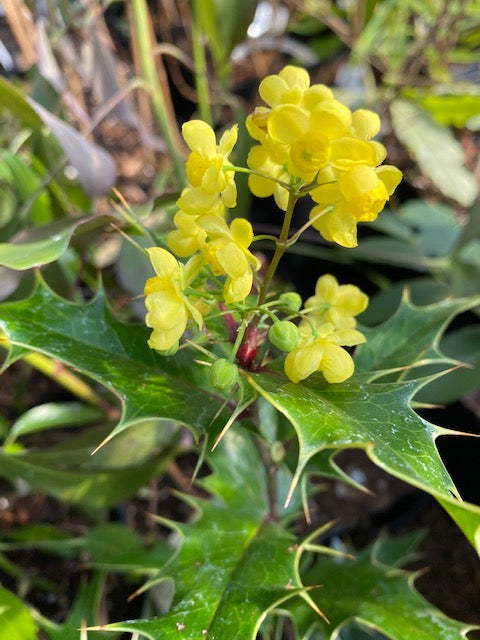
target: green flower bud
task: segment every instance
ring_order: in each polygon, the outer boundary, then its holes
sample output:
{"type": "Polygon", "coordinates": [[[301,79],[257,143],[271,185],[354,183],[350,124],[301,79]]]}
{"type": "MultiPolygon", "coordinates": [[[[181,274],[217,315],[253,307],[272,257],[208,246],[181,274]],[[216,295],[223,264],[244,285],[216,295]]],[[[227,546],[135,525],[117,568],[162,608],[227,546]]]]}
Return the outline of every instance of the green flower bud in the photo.
{"type": "Polygon", "coordinates": [[[297,326],[288,320],[285,320],[274,323],[270,328],[267,336],[272,344],[282,351],[289,352],[295,348],[299,339],[299,332],[297,326]]]}
{"type": "Polygon", "coordinates": [[[302,305],[302,301],[301,297],[298,293],[294,292],[287,292],[280,295],[279,299],[283,305],[293,312],[299,311],[302,305]]]}
{"type": "Polygon", "coordinates": [[[237,383],[238,379],[238,367],[226,359],[222,358],[215,361],[210,370],[210,380],[213,387],[222,390],[227,390],[237,383]]]}

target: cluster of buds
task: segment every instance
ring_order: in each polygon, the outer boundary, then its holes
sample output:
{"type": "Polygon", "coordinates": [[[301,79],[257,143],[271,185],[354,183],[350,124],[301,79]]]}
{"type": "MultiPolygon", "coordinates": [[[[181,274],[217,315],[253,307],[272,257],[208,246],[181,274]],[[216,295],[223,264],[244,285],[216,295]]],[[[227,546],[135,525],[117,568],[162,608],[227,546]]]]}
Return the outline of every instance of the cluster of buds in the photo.
{"type": "Polygon", "coordinates": [[[303,305],[298,293],[285,293],[274,299],[269,287],[282,254],[300,237],[302,231],[313,225],[325,239],[347,247],[357,245],[356,224],[374,220],[401,179],[401,172],[393,166],[380,166],[386,155],[385,147],[372,139],[380,130],[380,120],[375,113],[361,109],[353,112],[335,98],[325,85],[310,85],[308,72],[288,65],[279,74],[264,78],[258,91],[267,106],[257,108],[247,119],[246,126],[252,138],[258,142],[250,151],[246,168],[235,167],[229,159],[237,139],[237,125],[224,132],[218,143],[213,129],[203,121],[193,120],[183,125],[182,133],[190,152],[186,164],[187,185],[178,198],[173,230],[167,236],[168,248],[150,247],[148,254],[156,274],[145,284],[146,324],[153,329],[148,346],[166,355],[174,354],[186,330],[192,328],[189,342],[212,357],[211,380],[214,387],[228,389],[238,382],[238,366],[252,369],[263,366],[268,359],[268,345],[286,353],[284,369],[288,378],[295,384],[319,370],[328,382],[342,382],[353,374],[353,360],[345,348],[365,342],[363,335],[357,330],[355,317],[364,310],[368,302],[368,297],[353,285],[340,285],[332,275],[324,275],[318,279],[315,294],[303,305]],[[236,206],[235,172],[239,170],[249,173],[249,189],[258,197],[273,196],[284,217],[280,237],[275,239],[275,252],[262,280],[257,276],[261,261],[249,250],[255,239],[250,222],[242,217],[229,220],[229,210],[236,206]],[[308,194],[316,204],[312,209],[309,222],[293,235],[289,235],[296,201],[308,194]],[[222,318],[230,336],[223,358],[219,358],[206,348],[206,342],[219,342],[212,325],[218,326],[218,318],[222,318]]]}

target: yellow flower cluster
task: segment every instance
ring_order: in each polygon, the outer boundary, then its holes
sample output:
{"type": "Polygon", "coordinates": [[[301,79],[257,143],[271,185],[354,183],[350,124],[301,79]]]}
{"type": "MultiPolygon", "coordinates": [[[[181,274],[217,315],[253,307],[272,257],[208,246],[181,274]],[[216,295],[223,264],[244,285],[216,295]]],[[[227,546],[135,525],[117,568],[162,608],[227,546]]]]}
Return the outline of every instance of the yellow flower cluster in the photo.
{"type": "Polygon", "coordinates": [[[251,136],[260,143],[251,149],[247,164],[256,174],[249,176],[249,188],[258,197],[274,196],[276,203],[282,210],[286,210],[289,192],[293,188],[299,189],[303,185],[310,185],[309,192],[316,204],[310,214],[312,224],[324,238],[346,247],[357,246],[356,226],[358,222],[373,221],[384,206],[400,181],[402,172],[390,165],[380,166],[387,154],[383,145],[371,139],[380,131],[380,119],[374,112],[362,109],[353,112],[335,98],[329,88],[321,84],[311,85],[308,73],[303,69],[287,65],[278,75],[270,75],[260,83],[259,94],[268,106],[257,108],[247,119],[247,128],[251,136]],[[331,205],[335,206],[333,211],[324,210],[331,205]],[[286,187],[277,181],[286,183],[286,187]]]}
{"type": "Polygon", "coordinates": [[[223,297],[226,304],[243,301],[250,293],[253,282],[253,271],[260,267],[259,260],[248,250],[253,238],[252,226],[243,218],[234,219],[229,227],[225,219],[226,209],[236,205],[236,188],[232,166],[228,158],[237,139],[237,125],[224,133],[218,145],[213,129],[202,121],[194,120],[184,124],[182,130],[184,138],[191,151],[186,162],[186,171],[189,184],[183,191],[177,202],[179,209],[174,218],[175,229],[168,236],[168,246],[177,257],[190,259],[185,266],[165,249],[153,248],[147,251],[157,276],[147,281],[145,290],[147,313],[146,324],[154,330],[148,344],[159,351],[167,351],[175,347],[191,318],[201,328],[203,323],[202,312],[206,312],[206,306],[199,296],[194,299],[184,294],[185,288],[190,285],[204,266],[209,265],[212,276],[226,276],[223,291],[223,297]]]}
{"type": "Polygon", "coordinates": [[[314,295],[308,299],[302,310],[300,295],[287,292],[273,301],[269,289],[276,268],[285,251],[308,225],[289,237],[295,202],[303,195],[309,195],[315,204],[310,214],[310,222],[326,239],[347,247],[357,246],[356,223],[375,219],[400,181],[401,173],[394,166],[381,165],[386,155],[385,147],[371,139],[379,133],[380,121],[375,113],[361,108],[353,112],[334,97],[330,89],[323,85],[311,85],[308,72],[289,65],[277,75],[268,76],[260,84],[259,93],[267,106],[257,108],[246,120],[247,129],[256,142],[248,155],[249,188],[258,197],[273,196],[279,208],[286,212],[272,261],[259,285],[257,298],[250,307],[247,298],[252,290],[254,273],[261,265],[249,248],[254,238],[251,224],[244,217],[227,221],[227,210],[236,206],[235,168],[229,158],[237,139],[237,124],[225,131],[218,142],[212,127],[198,119],[183,124],[182,133],[190,152],[186,162],[187,183],[177,202],[178,209],[174,217],[174,229],[167,236],[168,250],[156,247],[147,250],[156,275],[145,284],[146,324],[153,330],[148,345],[163,353],[173,353],[190,324],[201,332],[209,322],[211,305],[214,318],[224,314],[226,328],[234,338],[226,358],[212,356],[211,383],[217,389],[227,389],[238,383],[238,365],[252,370],[259,365],[262,342],[268,339],[271,345],[286,353],[284,368],[289,379],[297,383],[319,370],[328,382],[341,383],[353,374],[353,358],[346,349],[364,342],[364,336],[356,328],[356,316],[366,308],[369,298],[354,285],[340,285],[331,274],[318,279],[314,295]]]}
{"type": "Polygon", "coordinates": [[[352,357],[343,347],[357,345],[365,342],[364,335],[355,329],[356,323],[355,316],[362,312],[368,304],[368,297],[355,285],[340,285],[332,275],[327,274],[318,279],[314,295],[306,301],[303,312],[304,317],[299,326],[299,340],[297,345],[286,357],[284,366],[286,374],[291,381],[297,383],[306,378],[316,371],[321,371],[328,382],[333,383],[343,382],[353,374],[354,368],[352,357]]]}

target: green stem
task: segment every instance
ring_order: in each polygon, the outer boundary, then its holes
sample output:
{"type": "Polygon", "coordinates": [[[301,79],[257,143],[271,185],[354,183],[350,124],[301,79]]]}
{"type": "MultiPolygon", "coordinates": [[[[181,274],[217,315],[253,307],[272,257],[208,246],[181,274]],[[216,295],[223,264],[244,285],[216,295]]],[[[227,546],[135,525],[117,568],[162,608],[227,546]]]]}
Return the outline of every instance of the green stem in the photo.
{"type": "Polygon", "coordinates": [[[238,328],[237,333],[236,339],[232,349],[229,357],[229,361],[233,363],[235,359],[237,352],[239,348],[242,343],[248,324],[248,320],[244,319],[238,328]]]}
{"type": "Polygon", "coordinates": [[[193,5],[193,13],[191,23],[191,29],[192,45],[195,73],[195,84],[197,95],[200,118],[212,126],[212,116],[209,93],[208,82],[207,64],[203,39],[204,33],[201,27],[201,3],[205,0],[194,0],[193,5]]]}
{"type": "Polygon", "coordinates": [[[270,284],[280,261],[288,247],[288,237],[294,209],[298,196],[297,194],[290,192],[287,206],[280,235],[276,244],[275,251],[260,289],[259,296],[257,304],[260,306],[265,302],[270,284]]]}
{"type": "Polygon", "coordinates": [[[177,179],[181,185],[185,185],[185,174],[182,154],[177,145],[173,131],[175,126],[170,120],[162,89],[158,77],[155,63],[154,48],[151,41],[149,15],[146,0],[131,0],[133,36],[137,47],[142,74],[151,92],[152,105],[169,153],[172,159],[177,179]]]}
{"type": "Polygon", "coordinates": [[[289,246],[293,245],[298,239],[302,233],[310,227],[320,218],[324,215],[331,212],[335,209],[335,205],[330,205],[326,207],[326,208],[319,212],[314,216],[305,224],[292,235],[288,240],[286,244],[289,246]]]}

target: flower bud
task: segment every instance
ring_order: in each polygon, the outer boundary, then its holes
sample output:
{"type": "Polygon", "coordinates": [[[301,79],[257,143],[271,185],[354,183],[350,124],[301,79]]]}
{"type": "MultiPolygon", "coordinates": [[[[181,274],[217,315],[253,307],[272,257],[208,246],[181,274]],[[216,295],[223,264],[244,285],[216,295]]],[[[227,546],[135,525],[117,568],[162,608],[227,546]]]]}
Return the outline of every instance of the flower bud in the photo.
{"type": "Polygon", "coordinates": [[[294,292],[287,292],[280,295],[279,299],[284,306],[290,310],[294,312],[298,311],[302,305],[302,301],[301,297],[298,293],[294,292]]]}
{"type": "Polygon", "coordinates": [[[227,390],[237,383],[238,379],[238,370],[237,366],[226,359],[222,358],[215,361],[210,370],[210,380],[213,387],[222,390],[227,390]]]}
{"type": "Polygon", "coordinates": [[[291,322],[286,320],[285,320],[274,323],[270,328],[268,334],[269,339],[272,344],[282,351],[289,352],[295,348],[299,339],[299,332],[297,326],[291,322]]]}

